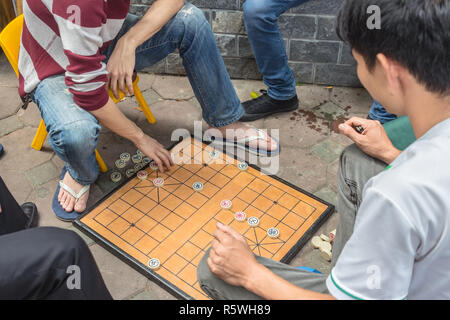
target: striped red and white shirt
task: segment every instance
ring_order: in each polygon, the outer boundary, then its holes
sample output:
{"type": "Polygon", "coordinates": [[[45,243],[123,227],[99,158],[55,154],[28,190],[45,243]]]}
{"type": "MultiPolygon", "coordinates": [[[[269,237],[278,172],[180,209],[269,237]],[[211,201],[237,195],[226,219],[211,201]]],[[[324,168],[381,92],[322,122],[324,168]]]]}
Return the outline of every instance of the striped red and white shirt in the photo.
{"type": "Polygon", "coordinates": [[[105,86],[107,79],[106,64],[102,61],[106,58],[101,53],[117,35],[122,26],[130,7],[130,0],[23,0],[24,23],[19,56],[19,93],[22,97],[34,90],[42,80],[54,75],[65,74],[65,81],[74,98],[74,102],[81,108],[90,111],[103,107],[108,102],[108,93],[105,86]]]}

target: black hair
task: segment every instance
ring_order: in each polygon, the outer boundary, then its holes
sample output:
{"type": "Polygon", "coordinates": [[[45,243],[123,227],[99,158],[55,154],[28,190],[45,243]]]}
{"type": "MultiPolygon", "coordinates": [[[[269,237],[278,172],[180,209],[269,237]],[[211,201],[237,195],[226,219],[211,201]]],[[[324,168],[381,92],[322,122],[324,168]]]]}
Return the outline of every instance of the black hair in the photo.
{"type": "Polygon", "coordinates": [[[346,42],[357,52],[362,55],[370,71],[376,66],[376,55],[382,53],[401,64],[422,84],[430,91],[444,95],[450,95],[450,0],[345,0],[338,15],[337,33],[342,40],[346,42]],[[380,9],[381,18],[379,26],[372,24],[373,6],[380,9]]]}

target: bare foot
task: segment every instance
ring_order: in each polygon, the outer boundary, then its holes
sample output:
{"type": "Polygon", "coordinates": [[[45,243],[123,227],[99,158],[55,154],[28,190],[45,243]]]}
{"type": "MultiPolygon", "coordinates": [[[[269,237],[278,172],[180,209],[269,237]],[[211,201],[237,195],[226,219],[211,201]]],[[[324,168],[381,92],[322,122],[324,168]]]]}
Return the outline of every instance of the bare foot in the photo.
{"type": "MultiPolygon", "coordinates": [[[[79,213],[83,212],[86,208],[87,202],[89,195],[89,191],[82,195],[82,197],[75,204],[75,198],[70,194],[62,188],[61,188],[58,196],[58,200],[63,209],[67,212],[71,212],[75,210],[75,211],[79,213]]],[[[70,188],[76,193],[80,192],[83,187],[84,186],[78,183],[70,176],[69,172],[67,172],[62,182],[70,188]]]]}
{"type": "MultiPolygon", "coordinates": [[[[245,124],[241,122],[237,122],[232,124],[225,127],[217,128],[222,134],[224,138],[229,140],[233,137],[226,137],[227,130],[232,130],[233,136],[235,140],[237,140],[253,136],[257,136],[259,135],[258,131],[255,127],[245,124]]],[[[259,139],[248,142],[248,146],[255,149],[270,151],[274,151],[277,150],[278,146],[277,142],[272,139],[268,134],[264,133],[265,135],[265,139],[259,139]]]]}

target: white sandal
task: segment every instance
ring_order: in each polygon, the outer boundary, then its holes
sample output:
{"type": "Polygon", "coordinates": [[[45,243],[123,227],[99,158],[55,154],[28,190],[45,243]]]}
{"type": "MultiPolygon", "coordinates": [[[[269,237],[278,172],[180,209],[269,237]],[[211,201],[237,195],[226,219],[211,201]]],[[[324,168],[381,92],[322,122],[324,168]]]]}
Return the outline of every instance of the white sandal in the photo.
{"type": "Polygon", "coordinates": [[[275,150],[270,150],[270,151],[263,149],[253,148],[248,145],[249,142],[257,140],[262,140],[267,141],[267,135],[264,131],[257,128],[248,128],[256,130],[258,135],[254,135],[247,137],[231,141],[232,140],[222,139],[218,138],[211,134],[207,133],[206,138],[214,144],[217,144],[227,146],[235,147],[246,151],[252,154],[260,156],[273,156],[279,154],[280,149],[280,145],[278,141],[274,138],[270,137],[272,140],[276,142],[277,146],[275,150]]]}
{"type": "Polygon", "coordinates": [[[75,198],[75,205],[81,197],[87,192],[90,190],[90,185],[83,186],[83,188],[77,193],[63,182],[61,179],[59,182],[60,187],[66,191],[73,197],[75,198]]]}

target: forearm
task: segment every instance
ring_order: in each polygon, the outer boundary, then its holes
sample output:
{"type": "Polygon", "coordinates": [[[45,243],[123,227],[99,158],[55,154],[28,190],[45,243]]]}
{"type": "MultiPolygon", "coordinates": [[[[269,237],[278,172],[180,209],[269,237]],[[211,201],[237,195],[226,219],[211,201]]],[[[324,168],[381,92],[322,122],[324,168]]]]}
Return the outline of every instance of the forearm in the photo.
{"type": "Polygon", "coordinates": [[[123,41],[130,47],[136,48],[144,42],[149,39],[163,27],[184,5],[184,0],[157,0],[150,8],[140,21],[127,32],[120,40],[123,41]]]}
{"type": "Polygon", "coordinates": [[[143,131],[133,122],[126,117],[119,109],[116,105],[110,97],[106,105],[99,109],[90,112],[99,120],[99,122],[103,125],[115,133],[131,141],[136,145],[139,141],[144,135],[143,131]]]}
{"type": "Polygon", "coordinates": [[[319,293],[298,287],[292,284],[278,276],[261,264],[257,264],[252,271],[249,279],[247,279],[245,286],[246,289],[265,299],[272,300],[331,300],[335,298],[331,295],[319,293]]]}

